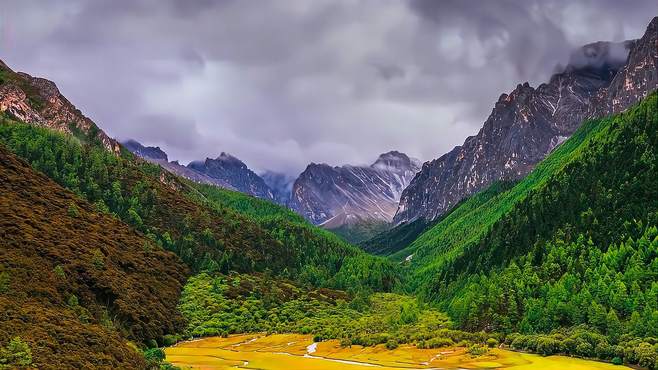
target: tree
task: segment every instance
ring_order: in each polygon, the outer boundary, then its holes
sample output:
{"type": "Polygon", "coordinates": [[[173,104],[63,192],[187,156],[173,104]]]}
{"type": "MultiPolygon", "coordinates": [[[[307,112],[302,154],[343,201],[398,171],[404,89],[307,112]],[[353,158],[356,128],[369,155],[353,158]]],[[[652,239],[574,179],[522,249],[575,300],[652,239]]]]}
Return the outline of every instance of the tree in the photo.
{"type": "Polygon", "coordinates": [[[10,369],[27,367],[32,364],[32,355],[31,350],[28,345],[19,337],[13,337],[5,348],[0,348],[0,368],[10,369]]]}
{"type": "Polygon", "coordinates": [[[616,313],[614,309],[610,309],[610,310],[606,317],[607,333],[611,340],[616,343],[619,337],[623,332],[623,328],[616,313]]]}

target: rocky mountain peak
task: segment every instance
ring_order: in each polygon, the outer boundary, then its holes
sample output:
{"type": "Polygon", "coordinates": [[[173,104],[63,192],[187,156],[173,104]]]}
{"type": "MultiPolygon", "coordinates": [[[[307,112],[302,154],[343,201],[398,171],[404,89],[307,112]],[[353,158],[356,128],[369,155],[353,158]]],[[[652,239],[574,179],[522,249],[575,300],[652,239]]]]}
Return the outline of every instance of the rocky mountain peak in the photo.
{"type": "Polygon", "coordinates": [[[46,79],[31,76],[27,73],[15,72],[8,67],[5,63],[0,61],[0,112],[4,112],[24,122],[50,128],[68,134],[73,135],[84,141],[98,142],[108,150],[118,155],[120,151],[120,144],[115,140],[111,138],[96,125],[92,120],[85,116],[61,94],[55,83],[46,79]]]}
{"type": "Polygon", "coordinates": [[[385,153],[381,154],[377,159],[370,167],[383,170],[400,170],[404,171],[411,170],[418,171],[421,164],[419,160],[411,158],[405,154],[398,151],[392,151],[385,153]]]}
{"type": "Polygon", "coordinates": [[[620,111],[639,101],[658,87],[658,17],[653,19],[645,34],[640,40],[617,43],[599,42],[586,45],[573,52],[566,67],[558,69],[548,82],[533,89],[528,83],[520,84],[509,94],[501,94],[490,115],[477,135],[467,138],[464,143],[437,159],[424,164],[422,169],[411,182],[402,195],[394,222],[399,223],[420,219],[433,220],[447,211],[463,198],[471,195],[500,179],[515,179],[525,176],[542,159],[576,130],[583,120],[620,111]]]}
{"type": "Polygon", "coordinates": [[[194,161],[189,163],[187,167],[212,178],[226,182],[239,191],[264,199],[274,200],[274,194],[261,177],[254,172],[243,162],[237,158],[227,153],[223,152],[214,159],[206,157],[205,161],[194,161]]]}
{"type": "Polygon", "coordinates": [[[132,139],[125,140],[121,144],[133,153],[143,158],[168,161],[167,155],[160,147],[146,146],[143,145],[137,141],[132,139]]]}
{"type": "Polygon", "coordinates": [[[420,168],[420,162],[396,150],[380,155],[371,166],[346,165],[338,167],[314,163],[309,164],[293,185],[290,207],[315,224],[320,224],[328,228],[333,228],[365,222],[390,222],[395,212],[402,191],[420,168]]]}

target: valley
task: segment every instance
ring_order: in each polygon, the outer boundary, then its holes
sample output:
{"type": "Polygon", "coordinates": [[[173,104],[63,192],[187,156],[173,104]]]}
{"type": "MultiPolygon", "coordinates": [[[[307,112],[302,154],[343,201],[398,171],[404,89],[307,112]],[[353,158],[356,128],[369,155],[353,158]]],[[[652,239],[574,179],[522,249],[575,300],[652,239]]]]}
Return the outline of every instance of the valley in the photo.
{"type": "Polygon", "coordinates": [[[352,346],[343,348],[337,340],[315,343],[309,335],[280,334],[268,336],[252,334],[231,336],[227,338],[211,337],[184,343],[165,349],[167,360],[183,369],[213,370],[224,369],[249,369],[278,370],[295,369],[318,370],[353,369],[410,370],[437,369],[449,370],[468,369],[553,370],[565,369],[576,370],[594,370],[631,369],[626,367],[560,356],[547,357],[498,349],[490,349],[486,355],[473,357],[462,348],[419,349],[414,346],[405,345],[393,350],[388,350],[382,345],[372,347],[352,346]]]}
{"type": "MultiPolygon", "coordinates": [[[[591,43],[571,51],[567,65],[554,68],[549,81],[534,88],[527,82],[500,96],[478,133],[438,158],[424,163],[397,150],[386,151],[369,164],[333,166],[303,158],[305,169],[299,176],[264,169],[252,170],[246,163],[206,140],[200,132],[174,135],[182,145],[170,153],[197,155],[196,144],[216,151],[184,165],[171,160],[162,148],[116,138],[90,118],[65,97],[54,82],[13,70],[0,60],[0,369],[121,369],[170,370],[200,369],[324,370],[345,369],[419,370],[423,369],[598,370],[625,369],[658,370],[658,17],[654,17],[637,40],[591,43]]],[[[159,139],[170,134],[164,118],[158,132],[134,130],[159,139]]],[[[120,125],[127,119],[117,107],[107,102],[120,125]]],[[[246,139],[279,134],[271,128],[246,139]]],[[[269,153],[251,156],[267,163],[269,153]]],[[[386,85],[406,75],[386,77],[386,85]]],[[[313,136],[318,127],[305,127],[313,136]]]]}

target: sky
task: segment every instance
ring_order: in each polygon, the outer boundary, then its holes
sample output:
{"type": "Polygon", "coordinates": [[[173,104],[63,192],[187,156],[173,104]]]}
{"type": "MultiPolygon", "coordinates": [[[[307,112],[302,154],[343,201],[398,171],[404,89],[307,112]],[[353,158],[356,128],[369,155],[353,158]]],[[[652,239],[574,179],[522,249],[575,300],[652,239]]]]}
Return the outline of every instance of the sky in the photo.
{"type": "Polygon", "coordinates": [[[658,14],[657,0],[269,0],[122,0],[118,1],[70,0],[0,0],[0,59],[16,70],[53,80],[65,96],[110,135],[122,139],[133,138],[147,145],[157,145],[183,163],[229,152],[257,171],[270,170],[296,175],[311,162],[334,165],[372,163],[380,153],[398,150],[425,161],[438,157],[478,132],[499,96],[528,80],[534,87],[547,80],[559,64],[565,64],[574,48],[599,40],[616,41],[641,37],[651,18],[658,14]]]}

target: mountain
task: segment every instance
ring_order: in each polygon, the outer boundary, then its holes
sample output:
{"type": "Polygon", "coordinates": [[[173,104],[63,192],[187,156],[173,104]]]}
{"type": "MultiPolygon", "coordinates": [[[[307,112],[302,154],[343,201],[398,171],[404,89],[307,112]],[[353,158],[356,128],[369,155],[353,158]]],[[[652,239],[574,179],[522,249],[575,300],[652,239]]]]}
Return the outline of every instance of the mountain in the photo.
{"type": "Polygon", "coordinates": [[[238,190],[227,182],[221,179],[211,177],[195,170],[179,164],[179,161],[168,161],[168,155],[158,147],[147,147],[136,141],[131,139],[122,142],[121,144],[132,153],[149,162],[159,165],[168,171],[174,174],[198,183],[208,184],[217,186],[231,190],[238,190]]]}
{"type": "MultiPolygon", "coordinates": [[[[639,344],[643,341],[629,339],[655,336],[658,331],[658,287],[656,283],[658,254],[658,92],[654,92],[638,105],[619,115],[588,121],[568,140],[545,159],[524,179],[509,190],[487,198],[475,196],[466,201],[393,258],[407,261],[409,287],[440,304],[463,328],[526,333],[549,333],[559,328],[586,324],[612,345],[623,342],[639,344]]],[[[519,347],[537,350],[538,346],[519,343],[519,347]]],[[[611,359],[611,354],[603,353],[596,356],[611,359]]],[[[566,348],[566,352],[576,353],[575,348],[566,348]]]]}
{"type": "Polygon", "coordinates": [[[633,44],[628,61],[616,75],[608,87],[600,91],[592,108],[590,117],[602,117],[609,114],[621,112],[644,98],[658,88],[658,16],[652,19],[643,37],[633,44]]]}
{"type": "Polygon", "coordinates": [[[294,183],[296,179],[293,177],[282,173],[271,171],[265,171],[259,175],[271,190],[274,196],[274,200],[279,204],[283,205],[287,205],[290,200],[294,183]]]}
{"type": "Polygon", "coordinates": [[[0,60],[0,112],[4,112],[20,121],[50,128],[55,130],[73,135],[84,141],[96,142],[115,154],[119,154],[121,149],[120,144],[105,133],[90,119],[85,116],[60,93],[55,83],[42,78],[34,77],[22,72],[16,73],[0,60]]]}
{"type": "Polygon", "coordinates": [[[229,184],[238,191],[258,197],[263,199],[274,200],[275,198],[274,194],[261,177],[251,170],[242,161],[231,155],[223,152],[215,159],[208,158],[204,161],[192,161],[187,167],[214,179],[216,179],[229,184]]]}
{"type": "Polygon", "coordinates": [[[390,223],[396,210],[400,195],[419,169],[419,162],[400,152],[392,151],[381,155],[371,166],[352,166],[332,167],[328,165],[311,163],[294,183],[290,204],[291,208],[315,224],[331,229],[335,229],[344,225],[352,225],[364,222],[377,222],[390,223]]]}
{"type": "Polygon", "coordinates": [[[655,33],[650,32],[655,25],[655,20],[642,40],[619,43],[599,42],[587,45],[573,53],[567,67],[552,76],[549,82],[534,88],[527,83],[518,85],[510,94],[501,94],[490,115],[477,135],[467,138],[464,144],[435,160],[425,163],[422,169],[403,193],[394,221],[398,224],[419,219],[434,220],[447,211],[461,200],[499,180],[512,180],[522,178],[540,161],[575,131],[585,119],[601,115],[607,111],[608,100],[617,112],[656,87],[655,73],[656,65],[654,57],[646,58],[644,54],[655,55],[655,33]],[[623,95],[629,98],[623,102],[617,96],[626,84],[620,82],[630,74],[641,80],[623,95]]]}
{"type": "Polygon", "coordinates": [[[160,149],[160,147],[145,146],[135,140],[129,139],[120,143],[134,154],[144,159],[147,159],[155,161],[161,161],[168,162],[168,157],[166,153],[160,149]]]}
{"type": "MultiPolygon", "coordinates": [[[[144,359],[127,340],[139,343],[155,340],[161,343],[164,335],[173,334],[184,328],[184,321],[177,309],[177,301],[189,271],[178,257],[162,248],[112,215],[97,211],[95,207],[40,173],[0,145],[0,298],[0,341],[4,343],[19,336],[31,349],[31,368],[47,369],[116,368],[147,368],[144,359]]],[[[4,362],[0,362],[2,368],[18,368],[4,362]]],[[[6,360],[3,352],[0,361],[6,360]]]]}

